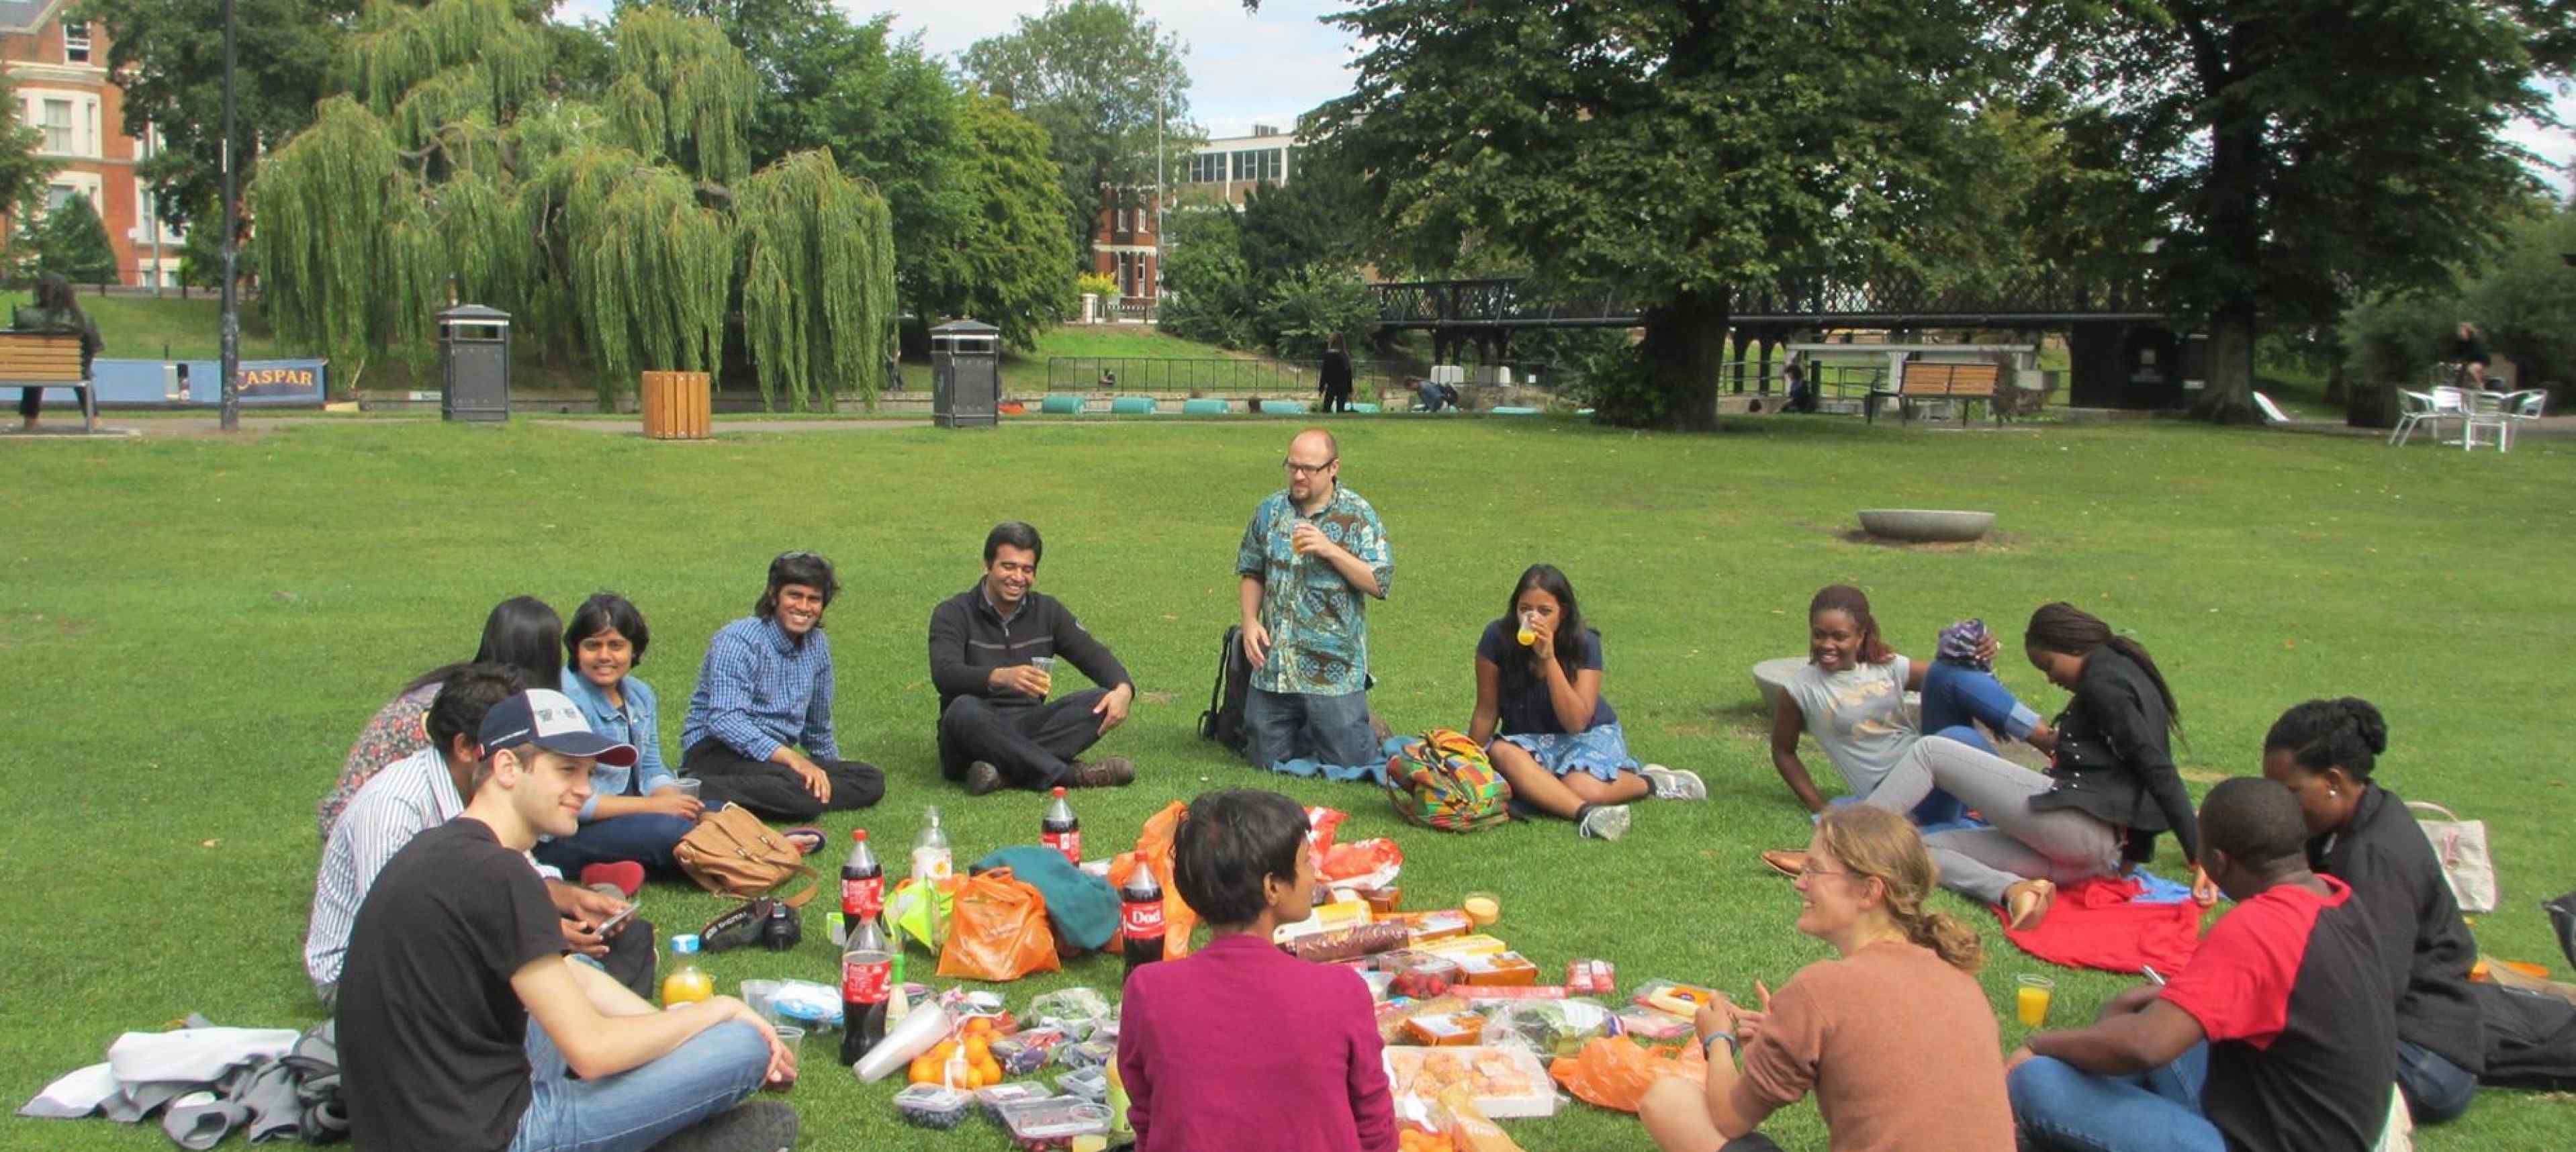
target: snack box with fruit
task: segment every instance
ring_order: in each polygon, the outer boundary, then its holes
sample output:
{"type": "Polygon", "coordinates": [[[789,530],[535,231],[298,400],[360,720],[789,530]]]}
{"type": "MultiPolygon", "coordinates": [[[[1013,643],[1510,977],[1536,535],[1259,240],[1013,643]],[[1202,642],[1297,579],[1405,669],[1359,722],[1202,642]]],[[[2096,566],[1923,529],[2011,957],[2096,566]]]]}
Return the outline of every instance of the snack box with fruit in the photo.
{"type": "Polygon", "coordinates": [[[999,1123],[1001,1119],[1001,1111],[1005,1106],[1051,1097],[1051,1093],[1037,1085],[1023,1082],[998,1084],[975,1092],[976,1101],[988,1117],[999,1123]]]}
{"type": "Polygon", "coordinates": [[[1106,1105],[1067,1097],[1054,1097],[1004,1105],[1000,1110],[1000,1118],[1021,1148],[1033,1152],[1049,1152],[1070,1148],[1074,1138],[1087,1135],[1106,1135],[1110,1126],[1110,1111],[1106,1105]]]}
{"type": "Polygon", "coordinates": [[[1451,1085],[1462,1086],[1486,1115],[1497,1118],[1547,1117],[1555,1114],[1556,1088],[1536,1055],[1521,1047],[1472,1046],[1468,1047],[1388,1047],[1383,1056],[1394,1094],[1432,1100],[1451,1085]]]}
{"type": "Polygon", "coordinates": [[[893,1102],[901,1117],[913,1126],[945,1130],[955,1128],[968,1116],[975,1099],[966,1092],[937,1085],[916,1083],[909,1086],[894,1096],[893,1102]]]}

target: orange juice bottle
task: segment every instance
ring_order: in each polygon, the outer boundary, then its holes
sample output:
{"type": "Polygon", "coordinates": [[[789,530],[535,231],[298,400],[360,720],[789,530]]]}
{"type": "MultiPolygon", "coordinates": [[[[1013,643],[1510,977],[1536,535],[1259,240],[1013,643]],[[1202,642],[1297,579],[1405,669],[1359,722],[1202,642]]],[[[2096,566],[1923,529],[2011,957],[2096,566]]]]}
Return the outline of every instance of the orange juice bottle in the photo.
{"type": "Polygon", "coordinates": [[[696,958],[700,950],[700,938],[694,934],[680,934],[672,937],[673,967],[665,975],[662,982],[662,999],[666,1009],[706,1000],[714,996],[714,983],[706,972],[697,965],[696,958]]]}

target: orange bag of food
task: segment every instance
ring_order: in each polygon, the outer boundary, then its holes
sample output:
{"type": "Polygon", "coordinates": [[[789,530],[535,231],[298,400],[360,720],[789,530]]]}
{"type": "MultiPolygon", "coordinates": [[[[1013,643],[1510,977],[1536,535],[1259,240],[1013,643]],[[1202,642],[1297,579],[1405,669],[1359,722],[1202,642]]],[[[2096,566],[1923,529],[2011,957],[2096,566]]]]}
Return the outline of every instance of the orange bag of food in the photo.
{"type": "Polygon", "coordinates": [[[1706,1083],[1706,1057],[1696,1042],[1672,1046],[1640,1046],[1625,1036],[1590,1039],[1575,1056],[1557,1058],[1550,1066],[1550,1076],[1578,1098],[1596,1106],[1635,1113],[1646,1091],[1655,1081],[1667,1075],[1679,1075],[1698,1085],[1706,1083]]]}
{"type": "Polygon", "coordinates": [[[1184,803],[1175,801],[1145,823],[1134,854],[1122,854],[1113,861],[1109,881],[1113,888],[1122,887],[1138,865],[1151,867],[1164,895],[1165,959],[1178,959],[1189,955],[1191,935],[1197,923],[1196,914],[1181,897],[1172,875],[1172,846],[1177,825],[1188,809],[1184,803]]]}
{"type": "Polygon", "coordinates": [[[1014,878],[1008,868],[996,868],[964,879],[954,893],[951,923],[938,968],[939,976],[1006,982],[1034,972],[1057,971],[1060,965],[1042,894],[1033,886],[1014,878]]]}

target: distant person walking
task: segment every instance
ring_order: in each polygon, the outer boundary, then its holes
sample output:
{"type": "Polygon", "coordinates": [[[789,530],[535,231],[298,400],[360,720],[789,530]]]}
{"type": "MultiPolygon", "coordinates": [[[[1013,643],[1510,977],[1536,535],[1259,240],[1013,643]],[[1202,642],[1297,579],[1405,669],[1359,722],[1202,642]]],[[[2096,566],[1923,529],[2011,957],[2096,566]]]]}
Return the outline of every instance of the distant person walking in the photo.
{"type": "Polygon", "coordinates": [[[1348,412],[1353,388],[1353,368],[1342,337],[1335,336],[1324,354],[1321,363],[1319,391],[1323,398],[1324,410],[1328,412],[1348,412]]]}
{"type": "MultiPolygon", "coordinates": [[[[81,378],[90,379],[93,359],[104,346],[95,323],[78,307],[72,285],[58,273],[44,273],[34,285],[34,305],[15,308],[12,327],[15,331],[79,335],[81,348],[81,378]]],[[[23,421],[22,431],[33,431],[38,427],[43,391],[39,385],[22,386],[18,409],[23,421]]]]}
{"type": "Polygon", "coordinates": [[[2464,378],[2472,389],[2482,390],[2488,389],[2487,370],[2491,362],[2491,354],[2480,328],[2464,319],[2458,325],[2451,351],[2451,359],[2460,365],[2454,381],[2464,378]]]}

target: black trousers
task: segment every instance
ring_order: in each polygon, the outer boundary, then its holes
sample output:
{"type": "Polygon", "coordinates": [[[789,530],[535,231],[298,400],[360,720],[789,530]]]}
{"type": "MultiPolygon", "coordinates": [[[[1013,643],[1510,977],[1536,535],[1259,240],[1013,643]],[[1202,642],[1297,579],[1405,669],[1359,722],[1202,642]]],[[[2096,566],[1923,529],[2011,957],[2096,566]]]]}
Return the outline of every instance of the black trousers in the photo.
{"type": "Polygon", "coordinates": [[[1095,688],[1067,695],[1047,703],[997,707],[981,696],[960,696],[941,715],[938,731],[942,772],[950,781],[962,780],[970,763],[980,759],[994,765],[1006,781],[1016,787],[1040,790],[1067,783],[1071,760],[1099,740],[1101,717],[1091,711],[1108,692],[1095,688]]]}
{"type": "Polygon", "coordinates": [[[687,749],[679,773],[701,780],[701,801],[711,806],[720,802],[738,804],[765,820],[796,822],[813,820],[825,812],[867,808],[882,798],[885,788],[883,772],[864,762],[811,758],[831,782],[831,799],[828,804],[813,797],[798,774],[782,765],[749,759],[718,738],[708,737],[687,749]]]}
{"type": "Polygon", "coordinates": [[[40,414],[42,403],[43,388],[30,386],[20,389],[21,394],[18,404],[18,411],[23,418],[32,419],[40,414]]]}

